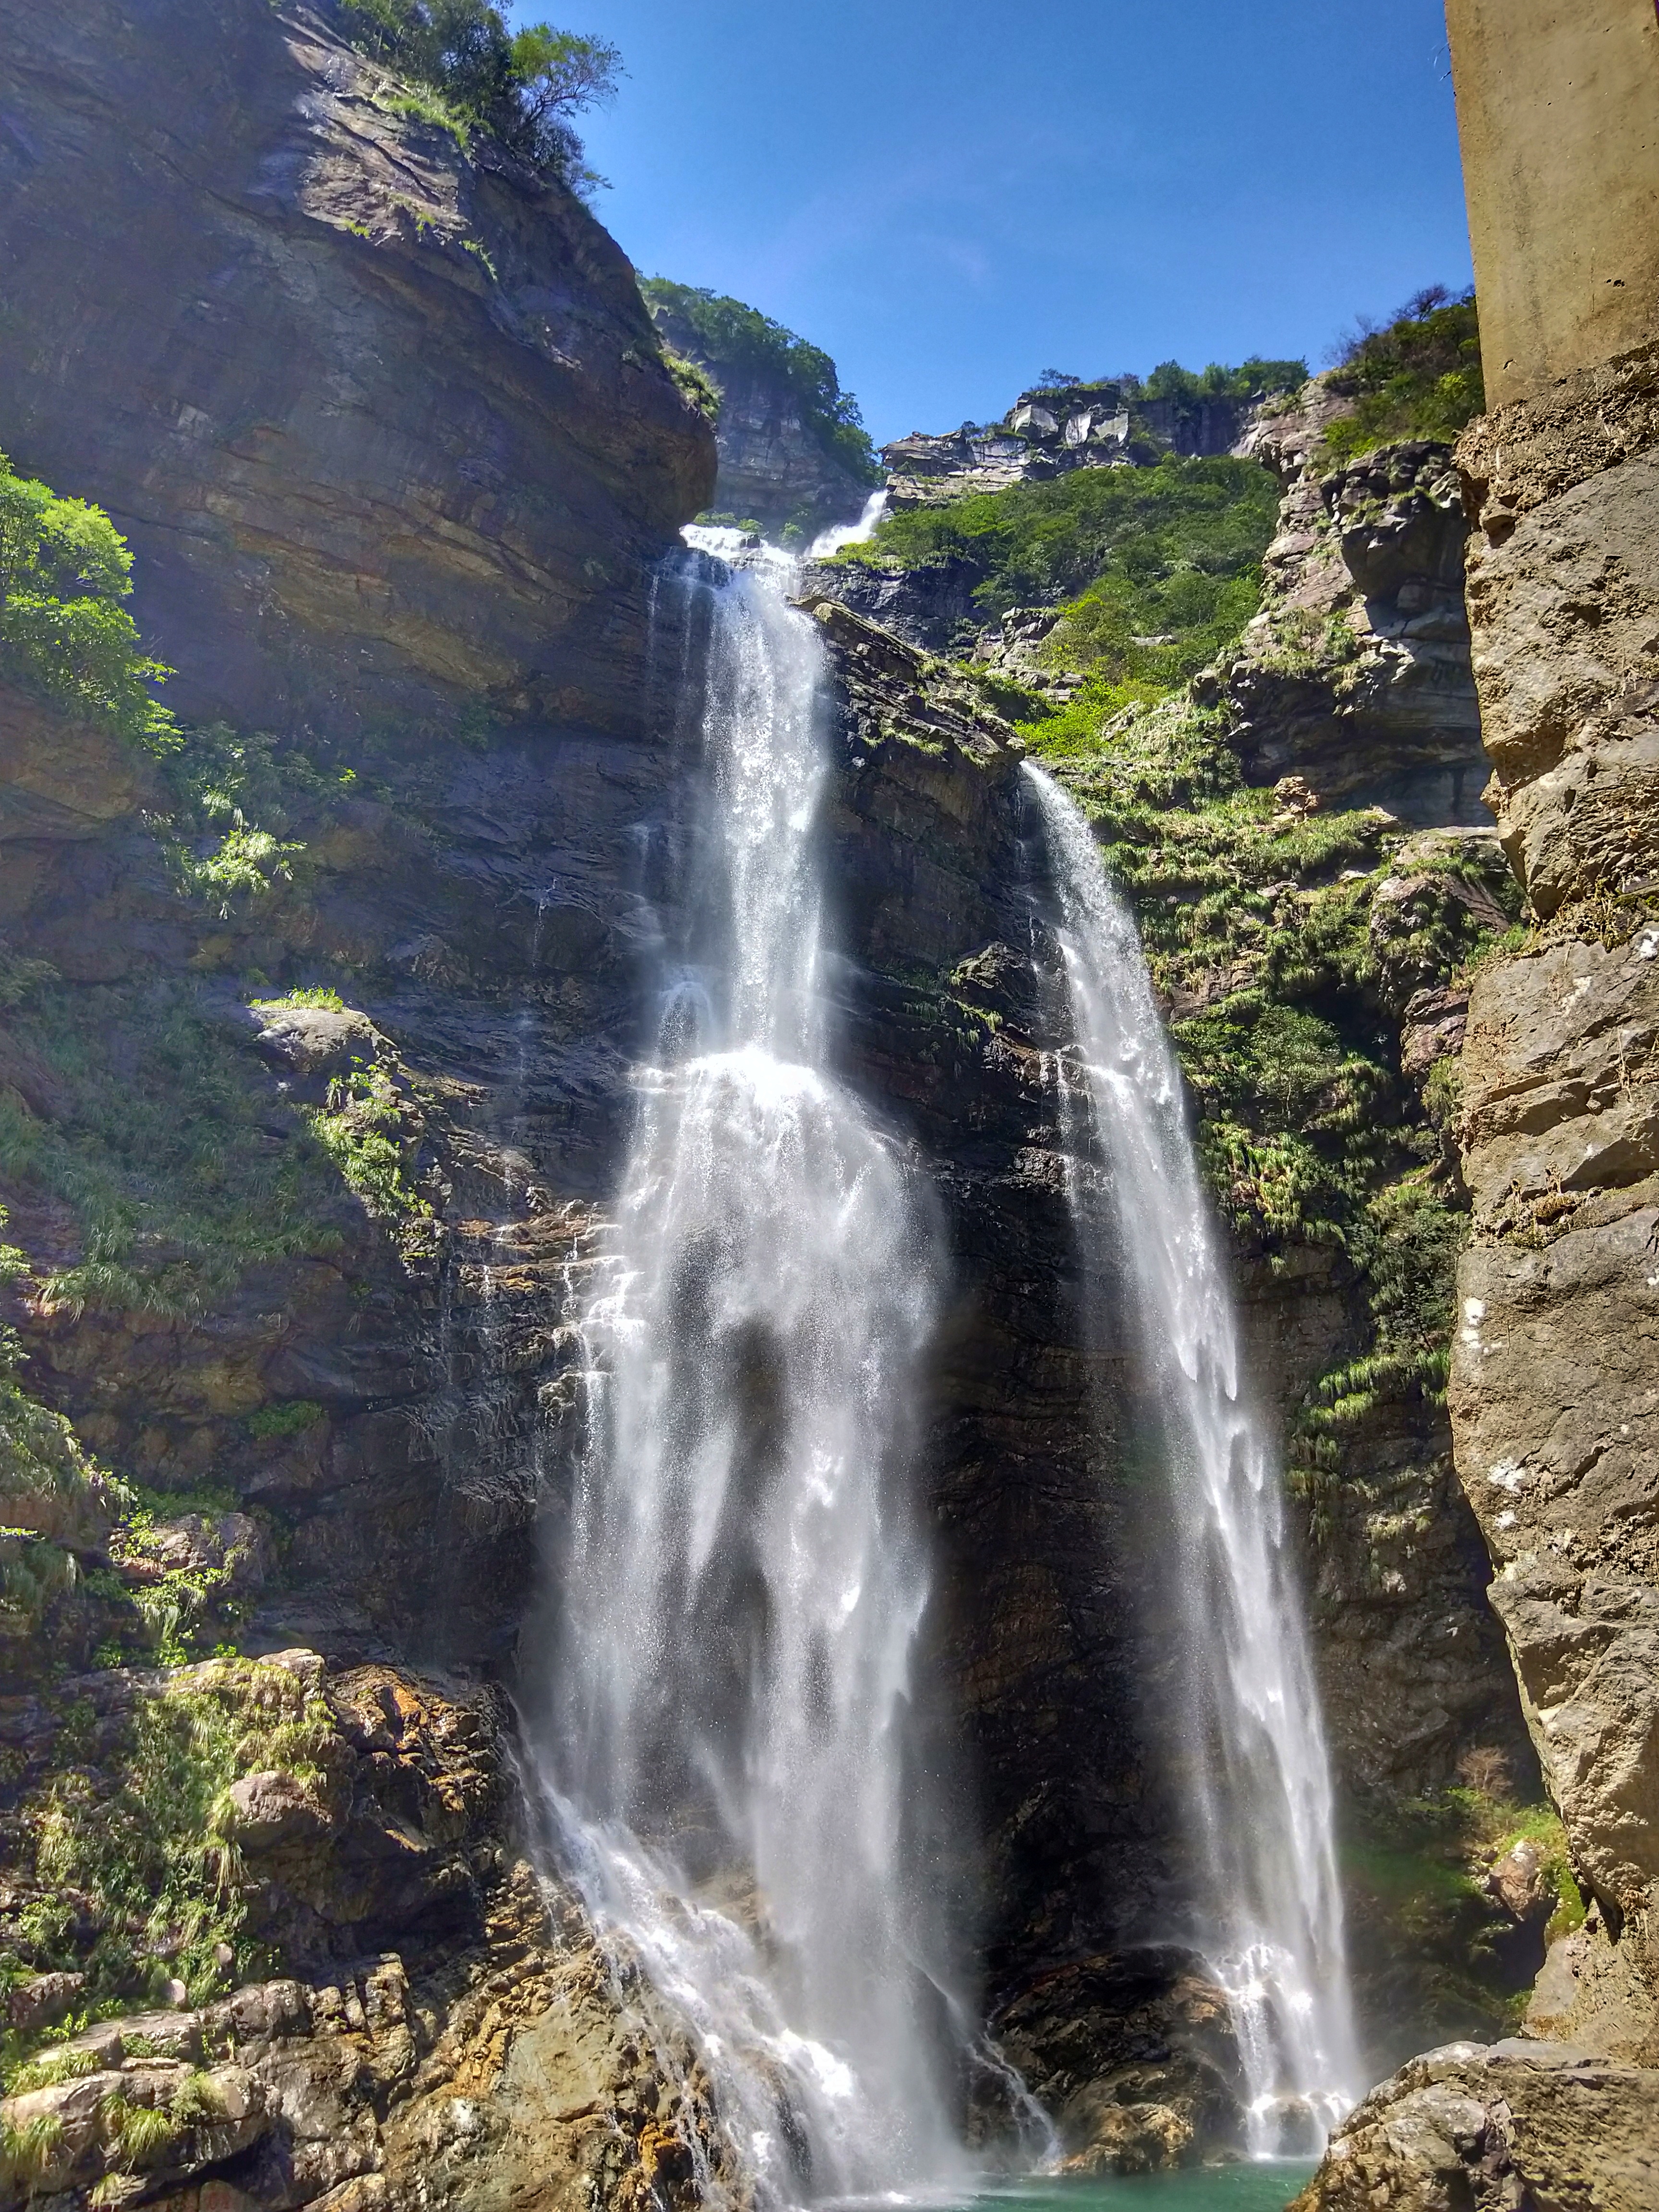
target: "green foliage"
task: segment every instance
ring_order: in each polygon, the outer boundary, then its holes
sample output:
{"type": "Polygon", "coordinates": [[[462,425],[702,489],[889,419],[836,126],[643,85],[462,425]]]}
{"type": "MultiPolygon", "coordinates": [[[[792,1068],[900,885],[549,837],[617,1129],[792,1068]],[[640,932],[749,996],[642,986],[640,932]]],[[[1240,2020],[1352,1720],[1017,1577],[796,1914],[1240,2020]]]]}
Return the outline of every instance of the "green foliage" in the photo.
{"type": "Polygon", "coordinates": [[[502,9],[486,0],[340,0],[349,33],[358,46],[437,96],[400,95],[403,110],[454,130],[464,145],[472,128],[487,129],[512,150],[585,196],[604,182],[586,165],[582,145],[570,118],[613,98],[622,70],[619,51],[605,40],[559,31],[544,21],[512,31],[502,9]]]}
{"type": "Polygon", "coordinates": [[[403,1103],[388,1072],[357,1059],[349,1077],[331,1081],[326,1108],[305,1111],[312,1132],[371,1216],[406,1225],[432,1218],[432,1209],[406,1178],[402,1134],[403,1103]]]}
{"type": "Polygon", "coordinates": [[[168,2115],[178,2126],[212,2126],[224,2117],[224,2105],[221,2091],[210,2075],[194,2069],[180,2081],[169,2100],[168,2115]]]}
{"type": "Polygon", "coordinates": [[[684,398],[711,423],[718,421],[721,397],[720,389],[697,363],[664,344],[660,355],[671,377],[684,398]]]}
{"type": "Polygon", "coordinates": [[[89,1308],[169,1314],[199,1312],[230,1289],[249,1265],[337,1248],[337,1182],[327,1158],[298,1124],[287,1132],[257,1085],[233,1036],[187,983],[170,981],[83,988],[62,987],[37,992],[27,1012],[10,1018],[10,1032],[61,1079],[66,1110],[50,1122],[35,1117],[15,1091],[0,1092],[0,1176],[69,1204],[78,1221],[83,1257],[47,1275],[41,1293],[46,1304],[78,1315],[89,1308]]]}
{"type": "Polygon", "coordinates": [[[0,675],[48,699],[70,714],[107,726],[154,751],[167,751],[176,740],[173,717],[153,696],[152,688],[172,672],[143,652],[136,626],[122,603],[131,593],[131,555],[105,513],[82,501],[58,496],[44,483],[18,476],[0,453],[0,675]]]}
{"type": "Polygon", "coordinates": [[[209,900],[222,920],[303,875],[304,842],[284,835],[354,789],[356,776],[351,769],[319,769],[305,754],[264,732],[241,733],[222,723],[186,727],[164,771],[175,804],[170,817],[153,823],[171,858],[182,890],[209,900]]]}
{"type": "Polygon", "coordinates": [[[687,327],[718,385],[723,373],[763,376],[783,385],[796,398],[805,426],[823,450],[865,483],[877,484],[883,477],[853,395],[841,389],[835,364],[826,353],[743,302],[712,291],[657,277],[641,281],[641,290],[657,319],[687,327]]]}
{"type": "MultiPolygon", "coordinates": [[[[85,1452],[68,1420],[29,1396],[21,1383],[22,1348],[15,1330],[0,1324],[0,1637],[31,1634],[51,1601],[74,1588],[79,1573],[72,1553],[50,1537],[86,1536],[118,1503],[118,1488],[85,1452]]],[[[15,1248],[0,1243],[0,1285],[27,1272],[26,1256],[15,1248]]],[[[0,1228],[7,1218],[0,1207],[0,1228]]]]}
{"type": "Polygon", "coordinates": [[[232,1496],[162,1494],[124,1484],[121,1519],[108,1538],[107,1550],[117,1572],[96,1570],[86,1579],[94,1594],[116,1607],[118,1633],[106,1664],[121,1664],[130,1658],[179,1667],[202,1656],[247,1609],[232,1596],[237,1570],[245,1561],[233,1547],[217,1566],[179,1567],[167,1565],[167,1524],[191,1513],[212,1520],[233,1509],[232,1496]]]}
{"type": "Polygon", "coordinates": [[[100,2114],[107,2142],[122,2165],[131,2169],[160,2158],[175,2142],[180,2130],[168,2111],[132,2103],[118,2094],[106,2103],[100,2114]]]}
{"type": "Polygon", "coordinates": [[[21,2128],[0,2117],[0,2178],[23,2192],[52,2168],[63,2143],[64,2126],[59,2115],[39,2115],[21,2128]]]}
{"type": "Polygon", "coordinates": [[[1376,1953],[1379,1967],[1401,1955],[1423,1962],[1427,2016],[1419,2031],[1428,2039],[1516,2033],[1528,1996],[1531,1977],[1527,1952],[1505,1951],[1515,1924],[1487,1889],[1486,1870],[1522,1838],[1542,1847],[1542,1885],[1555,1901],[1544,1936],[1547,1942],[1581,1923],[1584,1906],[1570,1865],[1565,1832],[1551,1807],[1517,1801],[1498,1757],[1476,1751],[1465,1760],[1465,1770],[1496,1769],[1429,1796],[1352,1808],[1350,1832],[1342,1839],[1342,1868],[1359,1948],[1376,1953]]]}
{"type": "Polygon", "coordinates": [[[1141,387],[1139,396],[1147,401],[1170,400],[1192,407],[1218,398],[1246,400],[1297,391],[1308,380],[1309,369],[1306,359],[1272,360],[1254,356],[1235,368],[1212,363],[1200,374],[1189,371],[1173,360],[1157,365],[1141,387]]]}
{"type": "Polygon", "coordinates": [[[100,2059],[93,2050],[64,2048],[42,2051],[7,2073],[5,2088],[7,2096],[15,2096],[85,2077],[100,2069],[100,2059]]]}
{"type": "Polygon", "coordinates": [[[246,1417],[245,1425],[250,1436],[259,1442],[283,1439],[307,1431],[325,1418],[322,1407],[314,1401],[297,1400],[262,1407],[246,1417]]]}
{"type": "MultiPolygon", "coordinates": [[[[966,562],[977,576],[974,598],[989,617],[1028,603],[1066,602],[1047,649],[1053,662],[1088,671],[1098,682],[1081,712],[1096,717],[1164,694],[1213,657],[1243,629],[1259,605],[1260,559],[1274,530],[1279,495],[1273,478],[1256,464],[1228,459],[1188,459],[1170,456],[1147,469],[1095,469],[885,517],[871,539],[836,556],[843,562],[913,568],[947,560],[966,562]]],[[[1076,720],[1048,739],[1026,732],[1037,749],[1081,750],[1076,720]]]]}
{"type": "Polygon", "coordinates": [[[1324,442],[1334,460],[1342,461],[1386,443],[1416,438],[1452,441],[1486,404],[1476,307],[1473,292],[1454,297],[1442,286],[1418,294],[1386,327],[1363,326],[1328,380],[1332,392],[1355,398],[1355,410],[1328,428],[1324,442]]]}
{"type": "Polygon", "coordinates": [[[337,1012],[345,1012],[345,1003],[338,992],[331,987],[300,987],[270,999],[255,999],[249,1001],[252,1007],[259,1011],[278,1011],[289,1009],[312,1008],[337,1012]]]}
{"type": "Polygon", "coordinates": [[[1315,1535],[1323,1537],[1330,1529],[1333,1497],[1353,1433],[1386,1399],[1444,1405],[1457,1257],[1468,1238],[1468,1217],[1432,1186],[1427,1170],[1419,1170],[1378,1190],[1349,1228],[1345,1241],[1364,1291],[1370,1325],[1366,1349],[1320,1376],[1307,1393],[1291,1428],[1287,1478],[1293,1491],[1310,1503],[1315,1535]]]}
{"type": "Polygon", "coordinates": [[[301,1680],[280,1666],[238,1659],[192,1667],[157,1692],[136,1686],[124,1717],[99,1729],[95,1763],[64,1765],[24,1802],[22,1826],[43,1903],[27,1920],[27,1939],[40,1966],[71,1966],[86,1972],[91,2000],[144,1996],[176,1975],[195,2004],[266,1962],[243,1934],[246,1914],[236,1847],[227,1828],[229,1785],[247,1772],[280,1768],[315,1779],[333,1738],[326,1707],[307,1697],[301,1680]]]}

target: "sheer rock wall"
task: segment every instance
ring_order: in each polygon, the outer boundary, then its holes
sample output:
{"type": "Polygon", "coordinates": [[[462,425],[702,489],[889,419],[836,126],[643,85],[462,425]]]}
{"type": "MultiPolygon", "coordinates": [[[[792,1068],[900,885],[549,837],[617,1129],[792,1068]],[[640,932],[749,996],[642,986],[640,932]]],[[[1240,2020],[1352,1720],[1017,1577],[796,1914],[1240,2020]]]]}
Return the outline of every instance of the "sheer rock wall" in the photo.
{"type": "Polygon", "coordinates": [[[1505,1625],[1545,1773],[1596,1908],[1539,1999],[1556,2036],[1632,2056],[1654,2049],[1656,1882],[1659,1881],[1659,1632],[1656,1255],[1659,1251],[1659,839],[1654,800],[1659,765],[1659,365],[1650,347],[1498,411],[1471,429],[1460,452],[1477,527],[1470,557],[1470,601],[1501,836],[1547,925],[1537,949],[1483,971],[1471,996],[1459,1130],[1479,1233],[1462,1269],[1452,1401],[1460,1474],[1498,1566],[1492,1599],[1505,1625]],[[1585,1979],[1582,2019],[1562,1980],[1567,1960],[1585,1979]],[[1626,2002],[1609,2002],[1615,1965],[1626,2002]]]}

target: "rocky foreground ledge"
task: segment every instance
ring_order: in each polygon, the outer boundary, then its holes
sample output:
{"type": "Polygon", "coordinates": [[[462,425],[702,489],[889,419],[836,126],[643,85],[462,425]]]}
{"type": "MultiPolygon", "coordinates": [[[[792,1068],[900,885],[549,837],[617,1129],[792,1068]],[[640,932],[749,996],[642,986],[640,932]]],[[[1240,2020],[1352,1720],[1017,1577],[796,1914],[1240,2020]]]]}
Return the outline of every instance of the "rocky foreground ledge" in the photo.
{"type": "Polygon", "coordinates": [[[1659,2100],[1659,2070],[1600,2057],[1571,2045],[1516,2039],[1486,2046],[1455,2042],[1413,2059],[1367,2097],[1333,2140],[1322,2166],[1290,2212],[1650,2212],[1659,2204],[1659,2151],[1651,2121],[1659,2100]]]}

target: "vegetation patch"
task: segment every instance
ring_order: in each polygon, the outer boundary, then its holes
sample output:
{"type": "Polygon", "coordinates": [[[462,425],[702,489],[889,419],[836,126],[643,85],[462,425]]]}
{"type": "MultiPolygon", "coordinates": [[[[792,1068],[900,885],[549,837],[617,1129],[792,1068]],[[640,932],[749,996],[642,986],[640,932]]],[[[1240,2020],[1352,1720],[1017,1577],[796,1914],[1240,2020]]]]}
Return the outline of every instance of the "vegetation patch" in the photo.
{"type": "Polygon", "coordinates": [[[81,500],[62,497],[42,483],[18,476],[0,453],[0,675],[79,719],[109,727],[149,750],[166,753],[178,742],[173,717],[155,697],[155,690],[171,672],[145,653],[125,601],[131,592],[131,554],[106,514],[81,500]]]}
{"type": "MultiPolygon", "coordinates": [[[[1431,1797],[1370,1804],[1352,1821],[1340,1847],[1345,1884],[1358,1909],[1353,1914],[1356,1948],[1370,1975],[1385,1981],[1403,1960],[1411,1960],[1419,2033],[1433,2038],[1514,2034],[1525,2010],[1541,1948],[1583,1922],[1584,1905],[1570,1865],[1565,1830],[1551,1807],[1517,1800],[1502,1775],[1474,1777],[1431,1797]],[[1495,1893],[1491,1873],[1518,1844],[1534,1847],[1537,1903],[1523,1929],[1495,1893]]],[[[1476,1752],[1466,1765],[1479,1770],[1483,1756],[1476,1752]]]]}
{"type": "Polygon", "coordinates": [[[947,563],[965,565],[975,576],[974,599],[988,620],[1024,605],[1060,605],[1060,613],[1042,653],[1052,666],[1083,672],[1093,688],[1043,750],[1059,740],[1080,751],[1083,734],[1126,704],[1150,702],[1177,687],[1234,640],[1260,605],[1261,556],[1275,528],[1279,495],[1273,477],[1255,463],[1227,459],[1186,459],[1170,454],[1147,469],[1081,469],[1049,482],[1023,483],[937,507],[910,508],[884,518],[870,540],[844,549],[836,558],[843,564],[911,568],[947,563]]]}
{"type": "Polygon", "coordinates": [[[1420,439],[1451,443],[1486,404],[1476,307],[1473,291],[1455,295],[1438,285],[1418,293],[1386,326],[1363,324],[1325,382],[1334,393],[1353,399],[1352,410],[1333,422],[1325,432],[1324,447],[1334,462],[1345,461],[1384,444],[1420,439]]]}
{"type": "Polygon", "coordinates": [[[405,1251],[427,1249],[434,1211],[412,1182],[409,1171],[414,1146],[403,1127],[406,1107],[388,1070],[355,1058],[351,1074],[331,1080],[324,1109],[304,1109],[304,1116],[313,1135],[371,1216],[398,1227],[405,1251]]]}
{"type": "Polygon", "coordinates": [[[10,1032],[52,1075],[58,1097],[52,1119],[35,1114],[15,1091],[0,1091],[0,1172],[13,1187],[52,1197],[73,1211],[81,1254],[46,1270],[38,1292],[45,1307],[78,1316],[89,1309],[181,1316],[201,1311],[228,1292],[250,1265],[333,1251],[342,1243],[338,1188],[329,1152],[284,1112],[279,1118],[252,1074],[245,1051],[197,986],[171,979],[88,988],[39,985],[8,1021],[10,1032]]]}
{"type": "Polygon", "coordinates": [[[411,82],[391,102],[398,111],[453,131],[465,151],[472,131],[483,129],[525,161],[587,198],[605,181],[589,167],[572,118],[613,98],[622,70],[619,50],[604,40],[562,32],[543,21],[512,30],[502,9],[486,0],[340,0],[349,36],[360,48],[411,82]]]}
{"type": "Polygon", "coordinates": [[[84,1699],[60,1710],[58,1769],[22,1796],[9,1816],[20,1879],[16,1898],[0,1926],[0,1966],[16,1973],[66,1969],[86,1974],[85,2006],[94,2014],[149,1998],[164,1999],[168,1982],[180,1981],[191,2004],[270,1968],[270,1961],[246,1936],[247,1906],[228,1791],[248,1773],[283,1769],[305,1785],[320,1784],[334,1732],[326,1705],[289,1669],[266,1662],[228,1658],[184,1669],[157,1686],[136,1678],[101,1712],[84,1699]]]}

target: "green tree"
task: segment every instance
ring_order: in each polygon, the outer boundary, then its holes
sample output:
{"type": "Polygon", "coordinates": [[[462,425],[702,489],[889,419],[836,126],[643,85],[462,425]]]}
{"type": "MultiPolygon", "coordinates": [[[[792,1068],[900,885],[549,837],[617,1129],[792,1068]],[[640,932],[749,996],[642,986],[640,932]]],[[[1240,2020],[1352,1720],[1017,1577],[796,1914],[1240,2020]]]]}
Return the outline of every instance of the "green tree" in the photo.
{"type": "Polygon", "coordinates": [[[489,0],[341,0],[353,42],[405,76],[432,87],[465,124],[487,130],[513,150],[585,196],[603,181],[586,165],[583,144],[570,118],[613,98],[622,70],[620,52],[607,40],[557,30],[544,21],[512,32],[501,9],[489,0]]]}
{"type": "Polygon", "coordinates": [[[122,604],[131,592],[131,553],[106,514],[84,501],[60,496],[43,483],[18,476],[0,453],[0,674],[82,718],[103,723],[156,750],[170,750],[176,741],[172,715],[154,698],[152,688],[173,672],[144,653],[133,620],[122,604]]]}

